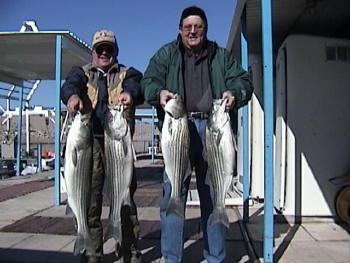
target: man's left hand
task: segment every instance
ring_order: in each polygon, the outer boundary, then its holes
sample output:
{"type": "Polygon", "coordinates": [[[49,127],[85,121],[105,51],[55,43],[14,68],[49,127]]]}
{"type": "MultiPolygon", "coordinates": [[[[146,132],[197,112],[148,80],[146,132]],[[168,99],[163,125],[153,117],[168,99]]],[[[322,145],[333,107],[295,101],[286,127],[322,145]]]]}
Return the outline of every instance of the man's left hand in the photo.
{"type": "Polygon", "coordinates": [[[235,105],[234,97],[230,91],[225,91],[223,94],[222,99],[226,99],[227,101],[226,106],[226,110],[228,111],[232,109],[235,105]]]}
{"type": "Polygon", "coordinates": [[[130,94],[126,92],[124,92],[120,94],[119,99],[119,103],[123,105],[125,110],[127,110],[132,103],[132,98],[130,94]]]}

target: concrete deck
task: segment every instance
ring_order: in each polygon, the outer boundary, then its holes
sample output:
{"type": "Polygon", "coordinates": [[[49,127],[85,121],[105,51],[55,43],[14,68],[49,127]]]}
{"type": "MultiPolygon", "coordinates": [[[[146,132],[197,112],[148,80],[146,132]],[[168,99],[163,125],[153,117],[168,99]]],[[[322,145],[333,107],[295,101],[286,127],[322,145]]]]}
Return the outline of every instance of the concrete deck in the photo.
{"type": "MultiPolygon", "coordinates": [[[[54,196],[52,185],[47,185],[52,171],[29,176],[12,178],[0,181],[0,262],[79,262],[80,257],[72,254],[75,238],[72,217],[65,215],[65,205],[56,206],[53,204],[54,196]]],[[[275,262],[350,262],[350,236],[347,228],[329,219],[310,219],[302,224],[294,226],[283,220],[276,220],[275,229],[275,262]]],[[[150,160],[137,162],[138,189],[135,194],[135,200],[138,207],[138,214],[141,227],[141,234],[139,242],[139,248],[143,254],[142,262],[160,262],[160,248],[159,203],[161,196],[161,165],[151,164],[150,160]]],[[[250,210],[251,214],[250,221],[246,226],[240,221],[241,207],[231,206],[227,208],[230,221],[230,227],[227,234],[227,258],[224,262],[262,262],[263,232],[263,217],[261,205],[253,205],[250,210]]],[[[188,263],[205,262],[202,255],[202,236],[200,224],[200,216],[198,207],[192,205],[186,209],[185,246],[183,262],[188,263]]],[[[114,243],[112,239],[104,244],[105,257],[103,262],[112,262],[116,259],[113,253],[114,243]]],[[[104,206],[102,217],[104,221],[108,215],[108,207],[104,206]]]]}

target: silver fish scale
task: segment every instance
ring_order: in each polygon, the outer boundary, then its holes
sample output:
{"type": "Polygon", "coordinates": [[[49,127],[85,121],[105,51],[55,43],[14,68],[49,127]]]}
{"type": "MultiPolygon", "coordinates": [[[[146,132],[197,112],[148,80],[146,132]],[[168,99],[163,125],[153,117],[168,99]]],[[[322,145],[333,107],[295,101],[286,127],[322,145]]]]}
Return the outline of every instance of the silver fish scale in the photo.
{"type": "MultiPolygon", "coordinates": [[[[189,137],[187,121],[183,119],[175,120],[174,118],[172,121],[172,137],[169,141],[168,147],[169,153],[169,160],[172,160],[172,163],[174,166],[173,172],[169,179],[170,179],[173,189],[171,196],[175,198],[179,198],[181,191],[183,179],[185,175],[185,172],[187,168],[188,160],[188,147],[189,137]]],[[[166,163],[170,163],[167,159],[166,163]]]]}
{"type": "Polygon", "coordinates": [[[214,206],[224,206],[224,201],[226,193],[224,187],[225,181],[221,179],[224,173],[223,153],[219,146],[217,148],[217,142],[221,134],[209,133],[206,138],[206,142],[208,146],[207,150],[208,152],[208,165],[211,175],[210,179],[212,183],[214,196],[214,206]]]}
{"type": "MultiPolygon", "coordinates": [[[[114,160],[112,163],[107,161],[107,175],[110,181],[111,189],[111,197],[120,197],[124,192],[129,190],[129,188],[131,181],[131,176],[124,176],[126,171],[125,167],[124,167],[126,155],[125,150],[124,152],[123,142],[121,141],[110,140],[107,136],[106,138],[107,145],[106,152],[106,160],[114,160]]],[[[114,217],[113,220],[120,221],[120,209],[114,210],[117,207],[121,208],[119,204],[121,200],[117,200],[120,198],[111,198],[111,213],[114,217]]]]}
{"type": "Polygon", "coordinates": [[[90,202],[91,175],[92,171],[92,136],[90,115],[88,114],[84,116],[79,113],[78,112],[74,119],[68,134],[65,155],[64,175],[68,199],[68,203],[74,214],[77,222],[77,238],[74,247],[74,253],[77,254],[83,249],[85,249],[91,253],[95,253],[94,252],[88,226],[87,215],[90,202]]]}
{"type": "Polygon", "coordinates": [[[121,220],[121,205],[130,203],[130,195],[129,188],[131,183],[133,170],[133,162],[132,143],[130,129],[126,120],[123,116],[123,108],[109,108],[108,116],[109,120],[106,126],[105,139],[106,171],[106,176],[108,181],[110,200],[110,205],[109,222],[105,236],[105,241],[112,237],[118,242],[122,243],[121,220]]]}
{"type": "Polygon", "coordinates": [[[180,97],[177,97],[169,101],[165,107],[165,115],[162,133],[161,143],[163,154],[166,174],[171,184],[171,194],[166,214],[174,213],[184,217],[184,204],[180,198],[184,180],[190,174],[186,172],[189,170],[189,144],[190,139],[188,127],[188,122],[186,113],[184,109],[184,106],[180,97]]]}
{"type": "Polygon", "coordinates": [[[213,199],[213,205],[214,209],[209,221],[213,224],[220,222],[227,226],[228,226],[228,218],[225,210],[225,197],[232,180],[235,163],[235,153],[234,140],[228,114],[225,110],[225,101],[221,100],[214,100],[213,104],[213,108],[206,127],[206,144],[205,142],[208,165],[208,170],[207,181],[211,188],[214,196],[213,199]]]}

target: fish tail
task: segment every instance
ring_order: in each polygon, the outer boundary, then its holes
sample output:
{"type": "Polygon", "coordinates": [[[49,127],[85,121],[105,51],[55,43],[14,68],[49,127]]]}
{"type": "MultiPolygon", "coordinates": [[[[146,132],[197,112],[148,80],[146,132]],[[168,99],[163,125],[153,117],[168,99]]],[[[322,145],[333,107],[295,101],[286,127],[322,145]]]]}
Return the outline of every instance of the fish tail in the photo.
{"type": "Polygon", "coordinates": [[[227,228],[229,228],[229,220],[226,211],[224,207],[218,207],[220,208],[215,208],[212,213],[209,217],[208,222],[210,227],[216,224],[221,223],[227,228]]]}
{"type": "Polygon", "coordinates": [[[76,238],[74,246],[74,255],[78,255],[83,250],[85,250],[91,254],[94,255],[96,254],[93,244],[92,240],[89,234],[86,235],[79,233],[76,238]]]}
{"type": "Polygon", "coordinates": [[[108,225],[106,232],[104,236],[104,240],[106,241],[111,238],[114,238],[116,242],[117,242],[121,243],[122,241],[121,224],[122,223],[116,224],[110,222],[108,225]]]}
{"type": "Polygon", "coordinates": [[[170,198],[170,200],[166,211],[166,215],[172,214],[170,213],[176,214],[184,218],[184,205],[182,201],[178,198],[170,198]]]}

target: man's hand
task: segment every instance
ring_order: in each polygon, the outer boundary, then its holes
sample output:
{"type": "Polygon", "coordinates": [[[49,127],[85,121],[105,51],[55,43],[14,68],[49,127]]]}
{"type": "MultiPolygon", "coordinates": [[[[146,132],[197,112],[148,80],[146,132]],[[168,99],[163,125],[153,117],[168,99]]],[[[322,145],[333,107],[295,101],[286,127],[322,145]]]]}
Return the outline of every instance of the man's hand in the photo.
{"type": "Polygon", "coordinates": [[[222,99],[226,99],[227,100],[226,107],[225,106],[226,110],[227,111],[228,111],[232,109],[235,105],[234,97],[230,91],[225,91],[223,94],[222,99]]]}
{"type": "Polygon", "coordinates": [[[132,98],[130,94],[126,92],[122,92],[124,93],[121,93],[118,100],[119,100],[119,103],[123,105],[125,110],[127,110],[132,103],[132,98]]]}
{"type": "Polygon", "coordinates": [[[171,98],[175,98],[175,95],[167,90],[161,90],[159,97],[160,97],[160,105],[164,108],[168,100],[173,99],[171,98]]]}
{"type": "Polygon", "coordinates": [[[67,109],[69,113],[74,113],[78,111],[79,110],[80,112],[83,108],[83,103],[79,96],[77,95],[73,95],[69,97],[67,104],[67,109]]]}

